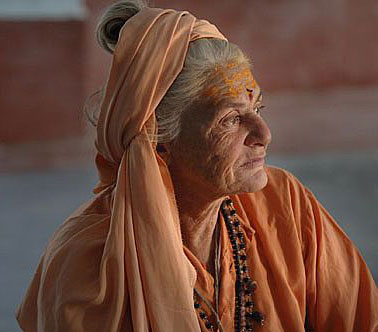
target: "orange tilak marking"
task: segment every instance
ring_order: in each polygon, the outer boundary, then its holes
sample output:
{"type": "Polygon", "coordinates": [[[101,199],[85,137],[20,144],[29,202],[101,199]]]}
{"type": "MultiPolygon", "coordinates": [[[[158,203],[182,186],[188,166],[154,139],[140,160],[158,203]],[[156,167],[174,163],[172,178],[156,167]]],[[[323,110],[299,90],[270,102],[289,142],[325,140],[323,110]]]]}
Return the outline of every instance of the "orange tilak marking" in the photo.
{"type": "Polygon", "coordinates": [[[247,91],[251,99],[252,95],[253,89],[257,87],[257,84],[253,77],[249,67],[246,65],[242,65],[235,63],[230,62],[224,67],[217,66],[215,69],[215,80],[220,79],[220,81],[210,86],[205,92],[205,96],[211,97],[215,99],[216,101],[225,96],[233,97],[237,97],[247,90],[247,91]]]}

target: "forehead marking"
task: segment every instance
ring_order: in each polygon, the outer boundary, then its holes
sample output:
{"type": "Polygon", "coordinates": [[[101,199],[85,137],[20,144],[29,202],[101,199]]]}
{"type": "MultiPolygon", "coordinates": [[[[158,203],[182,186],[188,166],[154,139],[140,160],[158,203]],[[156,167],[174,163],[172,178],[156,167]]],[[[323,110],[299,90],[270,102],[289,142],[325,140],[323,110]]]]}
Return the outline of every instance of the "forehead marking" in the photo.
{"type": "Polygon", "coordinates": [[[240,96],[244,92],[246,91],[251,99],[253,90],[257,87],[257,84],[253,77],[250,69],[248,65],[244,64],[240,65],[240,64],[234,62],[230,62],[226,66],[222,66],[216,65],[215,72],[214,83],[209,86],[205,91],[205,96],[213,98],[216,102],[223,97],[236,97],[240,96]]]}

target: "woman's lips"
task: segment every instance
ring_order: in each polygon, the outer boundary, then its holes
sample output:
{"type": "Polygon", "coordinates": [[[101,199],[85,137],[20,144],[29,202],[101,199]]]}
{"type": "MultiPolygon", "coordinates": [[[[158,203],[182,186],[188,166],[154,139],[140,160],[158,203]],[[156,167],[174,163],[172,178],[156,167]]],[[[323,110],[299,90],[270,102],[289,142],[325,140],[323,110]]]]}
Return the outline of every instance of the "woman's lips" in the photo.
{"type": "Polygon", "coordinates": [[[263,157],[258,157],[260,158],[256,158],[252,159],[241,165],[242,168],[245,168],[250,169],[258,167],[263,166],[265,162],[265,158],[263,157]]]}

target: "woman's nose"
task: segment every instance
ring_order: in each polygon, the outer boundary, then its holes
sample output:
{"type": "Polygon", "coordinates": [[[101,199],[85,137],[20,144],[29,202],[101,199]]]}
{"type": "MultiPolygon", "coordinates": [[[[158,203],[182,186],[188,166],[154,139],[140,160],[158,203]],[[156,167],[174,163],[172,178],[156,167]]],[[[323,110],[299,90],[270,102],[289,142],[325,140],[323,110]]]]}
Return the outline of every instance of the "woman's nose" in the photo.
{"type": "Polygon", "coordinates": [[[252,147],[253,146],[264,146],[265,148],[270,144],[272,137],[271,132],[268,126],[261,116],[254,115],[248,119],[247,123],[247,127],[249,132],[245,140],[245,145],[252,147]]]}

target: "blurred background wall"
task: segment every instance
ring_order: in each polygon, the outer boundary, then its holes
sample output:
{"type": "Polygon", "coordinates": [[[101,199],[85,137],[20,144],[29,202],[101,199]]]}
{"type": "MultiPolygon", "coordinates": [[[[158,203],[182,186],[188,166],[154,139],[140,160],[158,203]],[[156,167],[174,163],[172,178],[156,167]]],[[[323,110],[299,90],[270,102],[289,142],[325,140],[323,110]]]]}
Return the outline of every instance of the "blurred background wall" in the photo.
{"type": "MultiPolygon", "coordinates": [[[[0,124],[0,145],[9,144],[61,140],[83,135],[83,128],[78,120],[86,97],[102,86],[106,78],[110,57],[95,44],[94,31],[100,11],[112,1],[106,0],[56,0],[52,1],[2,0],[0,6],[0,94],[0,109],[3,120],[0,124]]],[[[241,46],[251,57],[255,67],[255,74],[266,94],[287,91],[323,91],[330,88],[375,86],[378,82],[378,45],[376,38],[378,27],[378,3],[374,1],[332,0],[305,1],[301,0],[270,0],[266,1],[220,0],[216,2],[199,0],[155,0],[156,6],[189,10],[199,17],[207,18],[219,26],[229,40],[241,46]]],[[[357,143],[370,146],[375,135],[357,143]]],[[[343,109],[335,109],[333,116],[338,117],[343,114],[343,109]]],[[[336,137],[336,148],[346,144],[336,137]]],[[[294,152],[302,147],[290,147],[294,152]]],[[[277,148],[273,140],[272,149],[277,148]]],[[[284,148],[282,143],[277,149],[284,148]]]]}
{"type": "MultiPolygon", "coordinates": [[[[378,243],[377,239],[378,203],[378,42],[378,2],[373,0],[263,0],[157,0],[151,5],[185,9],[216,24],[229,40],[239,45],[252,59],[255,75],[263,90],[266,107],[265,117],[273,132],[273,139],[270,149],[270,163],[289,169],[310,187],[360,249],[377,281],[378,275],[378,243]]],[[[0,331],[18,331],[14,318],[14,312],[32,276],[39,257],[53,230],[82,202],[90,198],[90,191],[96,182],[96,174],[93,164],[93,130],[86,123],[82,110],[88,96],[103,86],[112,57],[96,45],[94,31],[99,15],[111,0],[0,0],[0,256],[2,263],[0,277],[0,331]]]]}
{"type": "MultiPolygon", "coordinates": [[[[199,0],[155,0],[156,6],[188,10],[201,18],[207,18],[217,25],[230,41],[239,45],[250,55],[255,66],[255,72],[265,89],[272,91],[295,89],[327,88],[336,86],[376,84],[378,80],[378,45],[375,41],[378,28],[378,4],[373,1],[365,0],[358,2],[351,0],[320,0],[316,1],[290,0],[247,1],[241,0],[228,1],[224,0],[214,2],[199,0]]],[[[110,1],[87,1],[92,15],[97,16],[102,7],[110,1]]],[[[90,35],[95,26],[91,20],[90,35]]],[[[98,53],[93,50],[92,55],[96,57],[98,53]]]]}

